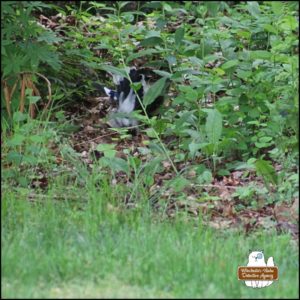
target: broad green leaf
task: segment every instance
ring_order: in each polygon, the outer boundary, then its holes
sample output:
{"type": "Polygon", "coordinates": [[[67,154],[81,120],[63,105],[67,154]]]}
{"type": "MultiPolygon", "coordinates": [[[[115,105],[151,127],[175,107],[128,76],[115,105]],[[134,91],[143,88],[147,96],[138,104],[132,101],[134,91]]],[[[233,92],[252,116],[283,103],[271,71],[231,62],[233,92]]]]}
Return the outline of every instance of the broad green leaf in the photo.
{"type": "Polygon", "coordinates": [[[137,53],[134,53],[128,56],[126,60],[127,63],[137,58],[149,55],[156,53],[160,52],[159,51],[154,49],[145,49],[147,50],[142,50],[137,53]]]}
{"type": "Polygon", "coordinates": [[[23,176],[19,176],[21,177],[17,177],[17,180],[20,185],[25,188],[28,187],[29,183],[29,182],[28,178],[27,178],[23,176]]]}
{"type": "Polygon", "coordinates": [[[34,104],[38,102],[41,98],[40,96],[27,96],[28,100],[29,98],[29,103],[32,104],[34,104]]]}
{"type": "Polygon", "coordinates": [[[258,50],[254,51],[251,51],[250,54],[251,59],[270,59],[272,55],[270,52],[263,50],[258,50]]]}
{"type": "Polygon", "coordinates": [[[267,183],[277,184],[277,176],[274,168],[269,161],[261,160],[263,159],[259,159],[255,162],[255,166],[257,173],[258,173],[262,176],[267,183]]]}
{"type": "Polygon", "coordinates": [[[231,173],[226,169],[221,169],[219,170],[218,170],[217,174],[220,176],[230,176],[231,173]]]}
{"type": "Polygon", "coordinates": [[[144,174],[151,175],[151,176],[157,172],[161,172],[163,169],[162,161],[165,159],[161,156],[156,155],[158,156],[155,157],[151,160],[145,163],[144,168],[144,174]]]}
{"type": "Polygon", "coordinates": [[[193,89],[189,91],[185,94],[185,97],[188,101],[193,102],[197,101],[198,97],[198,94],[196,90],[193,89]]]}
{"type": "Polygon", "coordinates": [[[170,181],[170,186],[177,192],[179,192],[183,190],[183,189],[191,184],[191,182],[185,178],[181,176],[178,177],[170,181]]]}
{"type": "Polygon", "coordinates": [[[172,74],[168,72],[160,70],[153,70],[153,72],[161,76],[169,78],[173,75],[172,74]]]}
{"type": "Polygon", "coordinates": [[[22,162],[23,156],[23,155],[15,151],[10,151],[7,155],[6,161],[7,160],[8,162],[17,163],[15,164],[20,164],[22,162]]]}
{"type": "Polygon", "coordinates": [[[156,142],[150,142],[149,145],[149,147],[153,153],[157,154],[161,154],[164,155],[165,153],[163,148],[156,142]]]}
{"type": "Polygon", "coordinates": [[[213,17],[217,16],[218,10],[219,12],[220,5],[220,1],[205,1],[204,3],[207,8],[208,12],[211,17],[213,17]]]}
{"type": "Polygon", "coordinates": [[[180,92],[181,90],[184,94],[184,99],[192,102],[197,100],[198,99],[198,95],[197,91],[190,86],[186,86],[182,85],[180,87],[179,85],[180,92]]]}
{"type": "Polygon", "coordinates": [[[238,65],[239,63],[239,61],[237,60],[230,60],[228,61],[221,66],[222,69],[225,70],[229,69],[238,65]]]}
{"type": "Polygon", "coordinates": [[[180,45],[183,39],[185,31],[183,27],[179,27],[175,32],[175,45],[178,46],[180,45]]]}
{"type": "Polygon", "coordinates": [[[140,45],[145,47],[149,46],[149,47],[158,45],[163,43],[163,39],[159,37],[155,36],[147,38],[142,41],[141,41],[140,45]]]}
{"type": "Polygon", "coordinates": [[[276,34],[278,33],[278,31],[275,27],[270,24],[266,24],[262,27],[265,27],[263,28],[269,32],[276,34]]]}
{"type": "Polygon", "coordinates": [[[11,139],[7,141],[7,145],[10,146],[18,146],[22,145],[23,141],[25,140],[25,136],[24,136],[20,134],[15,134],[11,139]]]}
{"type": "Polygon", "coordinates": [[[98,146],[97,144],[96,150],[102,152],[103,152],[104,156],[108,158],[112,158],[115,157],[117,151],[115,150],[114,149],[116,145],[114,144],[99,144],[98,146]]]}
{"type": "Polygon", "coordinates": [[[296,17],[289,15],[282,19],[280,25],[278,26],[284,30],[289,31],[296,30],[298,26],[298,21],[297,23],[296,17]]]}
{"type": "Polygon", "coordinates": [[[251,15],[257,18],[260,16],[260,8],[258,2],[254,1],[247,1],[247,8],[251,15]]]}
{"type": "Polygon", "coordinates": [[[189,150],[192,156],[194,156],[197,151],[201,148],[201,144],[197,143],[195,143],[194,141],[190,143],[188,147],[189,147],[189,150]]]}
{"type": "Polygon", "coordinates": [[[168,4],[166,2],[162,2],[162,5],[164,9],[165,10],[169,12],[171,12],[172,11],[172,7],[168,4]]]}
{"type": "MultiPolygon", "coordinates": [[[[193,65],[199,66],[203,67],[204,63],[203,60],[202,60],[197,57],[193,56],[188,58],[193,65]]],[[[197,45],[198,47],[200,46],[198,45],[197,45]]]]}
{"type": "Polygon", "coordinates": [[[178,62],[177,61],[176,57],[172,55],[168,55],[166,58],[167,62],[168,60],[169,65],[174,65],[178,62]]]}
{"type": "Polygon", "coordinates": [[[223,76],[225,73],[226,72],[222,69],[220,68],[214,68],[214,70],[217,74],[218,75],[223,76]]]}
{"type": "Polygon", "coordinates": [[[214,109],[206,109],[203,111],[207,112],[208,115],[206,120],[205,129],[209,142],[215,145],[216,145],[221,137],[222,131],[222,116],[220,112],[218,110],[214,109]]]}
{"type": "Polygon", "coordinates": [[[212,174],[210,170],[205,170],[202,174],[197,177],[197,182],[201,184],[208,184],[212,182],[213,178],[212,174]]]}
{"type": "Polygon", "coordinates": [[[156,138],[156,136],[154,128],[150,127],[151,128],[146,129],[146,133],[148,137],[152,138],[156,138]]]}
{"type": "Polygon", "coordinates": [[[264,136],[264,137],[259,138],[259,142],[266,143],[270,142],[273,138],[268,136],[264,136]]]}
{"type": "Polygon", "coordinates": [[[145,106],[149,105],[150,104],[159,96],[160,96],[163,91],[166,84],[167,77],[164,77],[160,79],[151,86],[144,97],[143,102],[145,106]]]}
{"type": "Polygon", "coordinates": [[[127,4],[131,2],[129,1],[119,1],[117,2],[120,9],[127,5],[127,4]]]}
{"type": "Polygon", "coordinates": [[[271,1],[271,3],[270,1],[273,12],[277,15],[279,15],[283,13],[284,6],[285,4],[280,1],[271,1]]]}
{"type": "Polygon", "coordinates": [[[142,86],[142,83],[140,82],[132,82],[134,83],[130,84],[131,88],[136,92],[139,91],[142,86]]]}
{"type": "Polygon", "coordinates": [[[11,169],[2,169],[1,171],[2,179],[7,180],[5,179],[14,178],[16,175],[16,170],[14,169],[15,170],[11,169]]]}
{"type": "Polygon", "coordinates": [[[103,157],[98,161],[104,166],[106,166],[110,168],[115,172],[123,171],[124,172],[128,174],[129,170],[129,166],[127,162],[124,159],[116,157],[103,157]]]}
{"type": "Polygon", "coordinates": [[[26,120],[28,116],[25,114],[19,111],[16,111],[13,116],[13,120],[16,122],[20,122],[26,120]]]}
{"type": "Polygon", "coordinates": [[[41,135],[31,135],[29,139],[33,142],[37,143],[41,143],[45,141],[45,136],[41,135]]]}
{"type": "Polygon", "coordinates": [[[97,144],[96,150],[99,151],[108,151],[114,149],[116,145],[114,144],[99,144],[98,146],[97,144]]]}
{"type": "Polygon", "coordinates": [[[156,21],[156,27],[159,29],[161,29],[168,23],[167,20],[160,18],[159,17],[156,21]]]}
{"type": "Polygon", "coordinates": [[[23,162],[29,165],[36,165],[38,163],[39,159],[37,156],[29,155],[24,155],[23,158],[23,162]]]}
{"type": "Polygon", "coordinates": [[[144,184],[147,186],[152,186],[154,183],[154,179],[153,175],[147,175],[143,177],[144,184]]]}
{"type": "Polygon", "coordinates": [[[104,65],[100,66],[101,67],[99,68],[103,70],[109,72],[115,75],[119,75],[119,76],[127,78],[128,77],[127,72],[123,69],[118,68],[110,65],[104,65]]]}
{"type": "Polygon", "coordinates": [[[270,143],[256,142],[255,141],[255,146],[258,148],[265,148],[270,146],[272,144],[270,143]]]}
{"type": "Polygon", "coordinates": [[[54,32],[50,31],[46,31],[42,33],[37,39],[38,41],[42,42],[44,41],[48,43],[49,44],[57,43],[63,41],[63,39],[59,37],[56,36],[54,32]]]}

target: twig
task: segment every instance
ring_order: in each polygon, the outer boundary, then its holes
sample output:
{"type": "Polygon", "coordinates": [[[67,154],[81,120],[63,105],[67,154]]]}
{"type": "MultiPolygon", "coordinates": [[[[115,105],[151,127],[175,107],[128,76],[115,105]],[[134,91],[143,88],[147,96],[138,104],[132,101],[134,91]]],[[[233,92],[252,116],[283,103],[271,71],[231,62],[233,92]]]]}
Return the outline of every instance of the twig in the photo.
{"type": "Polygon", "coordinates": [[[49,99],[45,107],[44,106],[44,110],[45,112],[48,108],[48,107],[52,101],[52,99],[51,85],[50,81],[42,74],[37,72],[25,71],[26,72],[21,72],[21,74],[35,74],[41,77],[46,81],[48,89],[48,99],[49,99]]]}

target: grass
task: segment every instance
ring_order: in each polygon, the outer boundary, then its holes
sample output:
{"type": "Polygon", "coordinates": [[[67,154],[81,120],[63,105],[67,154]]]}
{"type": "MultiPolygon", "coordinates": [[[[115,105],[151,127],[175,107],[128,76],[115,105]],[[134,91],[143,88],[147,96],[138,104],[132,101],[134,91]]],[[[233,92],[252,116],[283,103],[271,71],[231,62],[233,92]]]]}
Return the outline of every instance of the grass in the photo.
{"type": "MultiPolygon", "coordinates": [[[[260,232],[248,237],[239,232],[228,231],[218,232],[203,226],[200,218],[196,220],[188,220],[184,214],[173,220],[163,221],[153,218],[147,210],[124,210],[114,209],[109,203],[113,202],[113,192],[105,182],[101,180],[99,190],[88,189],[85,194],[87,200],[82,204],[70,201],[53,201],[51,192],[41,201],[27,201],[28,194],[4,189],[2,203],[2,297],[6,298],[105,297],[129,298],[140,297],[155,297],[244,298],[297,298],[299,293],[298,276],[298,253],[291,242],[290,236],[266,232],[260,232]],[[279,280],[266,289],[251,289],[246,287],[244,283],[237,280],[237,267],[247,264],[249,250],[264,249],[266,257],[273,256],[275,263],[279,268],[279,280]]],[[[78,190],[78,195],[84,194],[78,190]]]]}

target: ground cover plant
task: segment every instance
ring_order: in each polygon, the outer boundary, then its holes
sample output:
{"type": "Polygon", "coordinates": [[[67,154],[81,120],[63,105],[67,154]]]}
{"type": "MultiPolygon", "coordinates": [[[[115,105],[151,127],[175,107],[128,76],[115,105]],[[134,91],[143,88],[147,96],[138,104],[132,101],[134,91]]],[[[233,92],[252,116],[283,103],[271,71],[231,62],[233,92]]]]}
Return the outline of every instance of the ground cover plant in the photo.
{"type": "MultiPolygon", "coordinates": [[[[1,98],[2,120],[2,292],[4,297],[153,297],[296,298],[299,292],[298,277],[298,163],[298,2],[223,2],[169,1],[126,2],[2,1],[2,42],[1,49],[2,93],[1,98]],[[147,108],[162,91],[167,99],[153,118],[135,111],[139,124],[134,132],[127,128],[111,128],[107,123],[112,104],[99,85],[114,88],[112,75],[128,76],[128,67],[144,68],[151,71],[150,82],[154,87],[147,92],[141,107],[147,108]],[[237,279],[237,267],[246,264],[250,249],[263,249],[267,256],[272,256],[279,269],[279,281],[264,289],[250,289],[237,279]],[[167,81],[170,88],[163,89],[167,81]]],[[[137,92],[140,84],[132,83],[132,88],[137,92]]]]}

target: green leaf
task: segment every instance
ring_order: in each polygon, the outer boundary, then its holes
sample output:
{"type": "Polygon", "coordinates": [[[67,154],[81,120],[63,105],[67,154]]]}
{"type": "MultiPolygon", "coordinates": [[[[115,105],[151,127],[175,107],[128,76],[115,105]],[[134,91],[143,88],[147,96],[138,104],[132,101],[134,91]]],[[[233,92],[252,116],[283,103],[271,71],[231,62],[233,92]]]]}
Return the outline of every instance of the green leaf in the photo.
{"type": "Polygon", "coordinates": [[[248,1],[247,4],[247,8],[251,15],[257,18],[260,17],[260,8],[258,2],[254,1],[248,1]]]}
{"type": "Polygon", "coordinates": [[[59,37],[56,36],[54,32],[50,31],[46,31],[42,33],[37,39],[37,41],[42,42],[44,41],[48,43],[49,44],[57,43],[63,41],[63,39],[59,37]]]}
{"type": "Polygon", "coordinates": [[[266,143],[270,142],[270,140],[271,142],[273,138],[268,136],[264,136],[260,138],[259,137],[259,142],[266,143]]]}
{"type": "Polygon", "coordinates": [[[185,31],[183,27],[179,27],[175,32],[175,45],[178,46],[180,45],[183,39],[185,31]]]}
{"type": "Polygon", "coordinates": [[[96,150],[99,151],[108,151],[114,149],[116,145],[114,144],[99,144],[98,146],[97,144],[96,150]]]}
{"type": "Polygon", "coordinates": [[[115,157],[117,151],[115,150],[114,149],[116,145],[114,144],[99,144],[98,146],[97,144],[96,150],[100,152],[103,152],[104,156],[108,158],[112,158],[115,157]]]}
{"type": "Polygon", "coordinates": [[[136,92],[138,92],[141,87],[142,87],[142,83],[140,82],[134,82],[130,85],[132,89],[136,92]]]}
{"type": "Polygon", "coordinates": [[[214,109],[203,109],[204,111],[208,113],[207,119],[206,120],[205,129],[209,142],[215,145],[216,145],[221,137],[222,131],[222,116],[220,112],[218,110],[214,109]]]}
{"type": "Polygon", "coordinates": [[[149,147],[154,154],[155,152],[155,156],[157,154],[163,154],[161,155],[165,154],[164,149],[156,142],[150,142],[149,145],[149,147]]]}
{"type": "Polygon", "coordinates": [[[159,70],[153,70],[153,72],[163,77],[165,77],[169,78],[173,75],[170,73],[165,71],[159,70]]]}
{"type": "Polygon", "coordinates": [[[143,46],[146,47],[155,46],[163,43],[163,39],[159,37],[155,36],[151,37],[145,39],[140,43],[142,47],[143,46]]]}
{"type": "Polygon", "coordinates": [[[15,134],[11,139],[7,141],[7,145],[10,146],[18,146],[22,145],[23,141],[25,140],[25,136],[19,134],[15,134]]]}
{"type": "Polygon", "coordinates": [[[296,30],[298,26],[298,21],[297,23],[296,17],[289,15],[287,16],[281,20],[280,27],[282,29],[288,31],[296,30]]]}
{"type": "Polygon", "coordinates": [[[160,96],[163,91],[166,84],[167,77],[164,77],[160,79],[151,86],[144,97],[143,102],[145,106],[147,106],[153,102],[158,96],[160,96]]]}
{"type": "Polygon", "coordinates": [[[170,186],[176,191],[174,192],[179,192],[183,190],[186,187],[191,184],[191,182],[185,178],[181,176],[180,176],[176,178],[172,180],[171,179],[170,186]]]}
{"type": "Polygon", "coordinates": [[[144,174],[152,176],[153,175],[158,172],[161,172],[163,170],[163,166],[162,164],[163,158],[160,156],[156,156],[156,158],[154,158],[151,160],[145,163],[144,168],[144,174]]]}
{"type": "Polygon", "coordinates": [[[118,68],[110,65],[101,65],[100,68],[101,69],[105,71],[109,72],[115,75],[119,75],[119,76],[127,78],[128,76],[127,72],[123,69],[118,68]]]}
{"type": "Polygon", "coordinates": [[[179,85],[180,92],[181,90],[184,94],[184,99],[189,101],[192,102],[197,101],[198,97],[198,94],[196,90],[189,86],[185,86],[181,85],[180,87],[179,85]]]}
{"type": "Polygon", "coordinates": [[[8,162],[17,163],[15,164],[20,164],[23,158],[23,155],[15,151],[11,151],[7,154],[7,158],[6,158],[8,162]]]}
{"type": "Polygon", "coordinates": [[[258,148],[265,148],[270,146],[271,144],[270,143],[256,142],[255,141],[255,146],[258,148]]]}
{"type": "Polygon", "coordinates": [[[257,50],[255,51],[251,51],[250,54],[250,58],[253,59],[270,59],[272,55],[270,52],[263,50],[257,50]]]}
{"type": "Polygon", "coordinates": [[[197,143],[195,143],[194,141],[192,142],[188,145],[189,149],[190,152],[193,157],[197,151],[201,148],[201,144],[197,143]]]}
{"type": "Polygon", "coordinates": [[[28,100],[29,98],[29,103],[31,104],[35,104],[42,98],[39,96],[27,96],[28,100]]]}
{"type": "Polygon", "coordinates": [[[23,162],[29,165],[35,165],[37,164],[39,159],[38,156],[28,155],[24,155],[23,158],[23,162]]]}
{"type": "Polygon", "coordinates": [[[117,2],[118,4],[119,9],[123,8],[125,6],[129,3],[131,2],[129,1],[119,1],[117,2]]]}
{"type": "Polygon", "coordinates": [[[134,53],[130,55],[126,58],[126,61],[127,63],[137,58],[142,57],[156,53],[160,52],[159,51],[154,49],[145,49],[147,50],[142,50],[137,53],[134,53]]]}
{"type": "Polygon", "coordinates": [[[213,17],[217,16],[218,11],[219,11],[220,6],[220,2],[218,1],[205,1],[204,3],[207,8],[208,12],[211,17],[213,17]]]}
{"type": "Polygon", "coordinates": [[[225,70],[229,69],[238,65],[239,63],[239,61],[237,60],[230,60],[228,61],[221,66],[222,69],[225,70]]]}
{"type": "Polygon", "coordinates": [[[167,62],[168,60],[169,65],[175,65],[177,62],[177,60],[175,56],[173,55],[168,55],[166,58],[167,62]]]}
{"type": "Polygon", "coordinates": [[[212,174],[210,170],[205,170],[202,174],[197,177],[197,182],[201,184],[208,184],[212,182],[213,178],[212,174]]]}
{"type": "Polygon", "coordinates": [[[156,136],[154,128],[150,127],[151,128],[147,128],[146,131],[147,136],[151,138],[156,138],[156,136]]]}
{"type": "Polygon", "coordinates": [[[129,170],[129,166],[127,162],[124,159],[116,157],[103,157],[98,161],[101,163],[105,166],[107,166],[111,168],[114,172],[117,172],[122,171],[128,174],[129,170]]]}
{"type": "Polygon", "coordinates": [[[278,34],[278,30],[276,28],[270,24],[266,24],[263,26],[266,31],[276,34],[278,34]]]}
{"type": "Polygon", "coordinates": [[[27,178],[23,176],[19,176],[21,177],[17,177],[17,180],[20,185],[25,188],[27,188],[29,184],[28,178],[27,178]]]}
{"type": "Polygon", "coordinates": [[[277,176],[275,170],[269,161],[261,160],[263,159],[259,159],[255,162],[255,166],[257,173],[261,175],[267,183],[271,183],[277,185],[277,176]]]}
{"type": "Polygon", "coordinates": [[[171,12],[173,10],[171,6],[165,2],[162,2],[163,9],[169,12],[171,12]]]}
{"type": "Polygon", "coordinates": [[[25,120],[27,119],[27,115],[19,111],[16,111],[13,116],[13,120],[16,122],[20,122],[25,120]]]}
{"type": "Polygon", "coordinates": [[[37,143],[43,143],[45,140],[45,136],[41,135],[33,135],[29,138],[32,142],[37,143]]]}
{"type": "Polygon", "coordinates": [[[275,15],[281,15],[283,13],[284,5],[281,1],[271,1],[271,3],[272,9],[275,15]]]}
{"type": "Polygon", "coordinates": [[[273,12],[277,15],[279,15],[283,13],[284,3],[283,3],[280,1],[271,1],[271,3],[270,1],[273,12]]]}
{"type": "Polygon", "coordinates": [[[157,29],[161,29],[168,23],[167,20],[160,18],[159,17],[156,21],[156,25],[157,29]]]}

